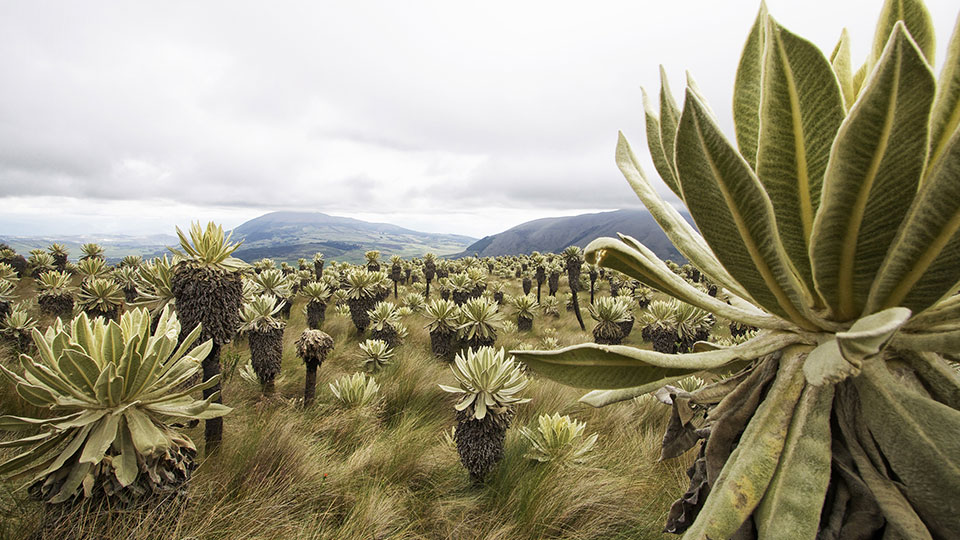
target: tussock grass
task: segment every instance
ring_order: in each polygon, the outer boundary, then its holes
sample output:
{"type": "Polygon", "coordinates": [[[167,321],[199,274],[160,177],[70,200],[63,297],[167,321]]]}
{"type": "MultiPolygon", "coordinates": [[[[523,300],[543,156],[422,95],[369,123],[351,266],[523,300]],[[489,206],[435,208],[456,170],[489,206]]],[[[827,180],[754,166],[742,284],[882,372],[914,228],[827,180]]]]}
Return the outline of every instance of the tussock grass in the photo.
{"type": "MultiPolygon", "coordinates": [[[[374,374],[382,389],[376,404],[356,409],[337,408],[327,385],[339,377],[360,370],[359,337],[349,319],[329,311],[323,329],[335,339],[336,347],[318,371],[317,401],[307,409],[302,408],[304,366],[294,353],[294,342],[306,325],[300,301],[294,307],[285,335],[281,382],[275,397],[263,399],[259,386],[234,375],[224,382],[225,403],[235,409],[225,420],[225,436],[220,452],[201,458],[185,497],[175,497],[134,508],[108,508],[87,503],[64,509],[46,509],[12,483],[0,483],[0,539],[154,539],[158,538],[243,539],[620,539],[673,538],[660,532],[670,504],[687,487],[684,473],[694,456],[659,463],[659,446],[670,409],[651,400],[638,400],[596,410],[576,403],[582,392],[535,377],[526,394],[533,402],[520,406],[507,437],[505,457],[482,486],[473,486],[455,451],[441,436],[455,423],[453,405],[457,399],[436,386],[455,382],[447,364],[431,357],[425,317],[415,314],[403,319],[410,335],[396,350],[395,363],[374,374]],[[584,466],[541,464],[523,457],[529,448],[515,427],[535,427],[537,415],[558,412],[586,421],[587,431],[601,434],[592,459],[584,466]]],[[[555,336],[563,346],[591,340],[590,328],[581,332],[572,313],[564,312],[560,319],[538,316],[531,332],[502,332],[496,346],[540,345],[543,336],[555,336]]],[[[24,415],[49,414],[26,405],[5,380],[0,383],[0,413],[24,415]]],[[[223,361],[239,356],[241,364],[250,358],[246,343],[242,340],[223,348],[223,361]]],[[[15,353],[8,344],[0,344],[0,361],[14,367],[15,353]]],[[[625,343],[643,347],[638,326],[625,343]]],[[[202,447],[202,425],[187,432],[202,447]]],[[[509,280],[508,293],[519,294],[519,280],[509,280]]],[[[590,296],[580,295],[584,307],[590,296]]],[[[12,454],[1,450],[0,460],[12,454]]]]}

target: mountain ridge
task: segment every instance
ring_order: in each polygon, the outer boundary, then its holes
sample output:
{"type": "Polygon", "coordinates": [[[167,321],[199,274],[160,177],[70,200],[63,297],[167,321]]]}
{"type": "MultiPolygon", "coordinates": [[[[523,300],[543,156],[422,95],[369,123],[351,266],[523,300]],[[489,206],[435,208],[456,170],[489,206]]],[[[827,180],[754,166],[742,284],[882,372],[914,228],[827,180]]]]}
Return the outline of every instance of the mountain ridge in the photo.
{"type": "Polygon", "coordinates": [[[349,262],[360,262],[364,260],[364,252],[372,250],[380,251],[383,258],[395,254],[408,258],[422,255],[431,251],[439,255],[447,255],[458,252],[477,239],[461,235],[421,232],[387,223],[378,223],[331,215],[319,212],[300,212],[282,211],[268,213],[247,221],[233,229],[233,241],[243,240],[244,244],[233,254],[237,257],[249,261],[267,257],[287,262],[293,262],[300,258],[310,259],[318,251],[323,252],[326,258],[349,262]]]}
{"type": "MultiPolygon", "coordinates": [[[[542,218],[526,222],[496,234],[484,237],[472,244],[453,258],[477,255],[481,257],[528,254],[534,251],[556,253],[572,245],[584,247],[598,237],[616,237],[618,233],[632,236],[649,248],[662,259],[669,259],[679,262],[685,261],[663,232],[650,213],[644,209],[621,209],[613,211],[583,214],[572,216],[542,218]]],[[[692,224],[692,217],[682,211],[683,218],[692,224]]]]}

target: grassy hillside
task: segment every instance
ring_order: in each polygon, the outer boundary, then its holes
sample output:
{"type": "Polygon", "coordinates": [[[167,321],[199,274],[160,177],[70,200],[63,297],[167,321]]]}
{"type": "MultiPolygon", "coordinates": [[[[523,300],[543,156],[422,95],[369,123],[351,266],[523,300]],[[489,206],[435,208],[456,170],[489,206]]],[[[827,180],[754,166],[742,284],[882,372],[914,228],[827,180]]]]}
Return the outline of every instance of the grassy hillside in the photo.
{"type": "MultiPolygon", "coordinates": [[[[218,453],[201,459],[189,486],[189,497],[138,508],[68,508],[62,512],[46,510],[13,483],[0,484],[0,539],[54,538],[343,539],[645,539],[674,538],[660,533],[670,504],[686,489],[685,471],[694,456],[658,463],[659,449],[669,408],[648,400],[595,409],[576,404],[581,392],[536,378],[525,393],[533,401],[520,407],[507,437],[505,458],[482,486],[473,486],[454,449],[441,436],[454,425],[454,398],[436,386],[455,383],[447,364],[431,358],[425,317],[415,314],[403,320],[411,334],[398,349],[394,364],[377,374],[381,398],[375,407],[345,411],[334,407],[327,383],[359,369],[358,337],[349,319],[329,310],[323,329],[335,338],[336,349],[319,370],[317,402],[305,411],[301,403],[304,369],[292,345],[305,326],[302,302],[296,303],[284,337],[283,375],[275,398],[262,400],[259,386],[237,375],[236,366],[249,360],[249,350],[242,340],[224,348],[222,357],[225,369],[224,402],[235,409],[225,420],[224,445],[218,453]],[[567,413],[586,422],[588,431],[600,433],[593,461],[584,466],[560,467],[523,458],[529,446],[516,429],[522,425],[534,427],[539,413],[567,413]]],[[[590,339],[567,311],[560,319],[538,316],[531,333],[502,332],[496,345],[512,348],[524,343],[537,346],[545,335],[556,336],[564,346],[590,339]]],[[[42,414],[23,403],[6,380],[0,383],[0,414],[42,414]]],[[[15,364],[11,345],[0,345],[0,360],[8,367],[15,364]]],[[[17,291],[23,298],[32,296],[33,280],[22,279],[17,291]]],[[[638,327],[624,343],[643,347],[638,327]]],[[[202,446],[202,425],[187,431],[202,446]]],[[[519,293],[518,280],[509,280],[507,293],[519,293]]],[[[0,460],[12,456],[13,450],[0,448],[0,460]]],[[[0,440],[8,440],[12,434],[0,433],[0,440]]]]}
{"type": "Polygon", "coordinates": [[[385,259],[394,254],[408,258],[421,256],[428,252],[444,255],[460,252],[475,239],[466,236],[420,232],[384,223],[375,223],[318,213],[296,212],[272,212],[249,221],[233,229],[234,240],[243,240],[245,244],[234,254],[240,258],[250,261],[266,257],[282,262],[294,263],[299,258],[311,259],[316,252],[323,252],[328,259],[356,263],[364,261],[364,252],[372,250],[380,251],[385,259]]]}

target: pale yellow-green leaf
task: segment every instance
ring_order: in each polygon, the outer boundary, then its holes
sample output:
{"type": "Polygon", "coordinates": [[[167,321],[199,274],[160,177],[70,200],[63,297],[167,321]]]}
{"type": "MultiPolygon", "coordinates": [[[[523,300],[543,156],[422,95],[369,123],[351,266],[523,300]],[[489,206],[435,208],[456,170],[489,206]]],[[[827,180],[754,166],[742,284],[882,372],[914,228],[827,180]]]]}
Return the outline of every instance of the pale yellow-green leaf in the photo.
{"type": "Polygon", "coordinates": [[[82,312],[72,321],[72,330],[71,335],[73,340],[85,354],[89,355],[96,363],[95,355],[99,355],[99,348],[95,342],[95,338],[91,327],[90,320],[86,313],[82,312]]]}
{"type": "Polygon", "coordinates": [[[785,251],[812,301],[816,295],[809,258],[809,245],[815,214],[819,206],[824,173],[826,169],[833,140],[845,116],[843,99],[838,82],[829,62],[815,45],[780,26],[772,17],[768,17],[760,109],[760,126],[756,168],[757,176],[768,194],[775,213],[778,232],[785,251]]]}
{"type": "Polygon", "coordinates": [[[960,127],[960,16],[959,14],[947,50],[947,57],[938,81],[937,95],[932,108],[930,122],[930,154],[928,162],[928,178],[930,169],[936,164],[943,155],[949,141],[960,127]]]}
{"type": "MultiPolygon", "coordinates": [[[[589,392],[578,400],[583,403],[597,408],[624,401],[655,391],[666,385],[673,384],[691,375],[681,375],[669,377],[640,386],[636,387],[612,390],[596,390],[589,392]]],[[[721,369],[726,372],[736,369],[737,365],[735,362],[724,366],[721,369]]],[[[692,374],[699,375],[699,372],[692,374]]],[[[746,366],[746,361],[742,363],[746,366]]],[[[710,373],[709,370],[704,373],[710,373]]]]}
{"type": "Polygon", "coordinates": [[[855,96],[854,103],[864,87],[869,67],[868,63],[864,62],[854,74],[853,78],[854,96],[855,96]]]}
{"type": "Polygon", "coordinates": [[[862,362],[876,355],[885,348],[890,340],[907,321],[911,314],[910,310],[902,307],[894,307],[867,316],[857,320],[847,331],[835,333],[841,354],[849,361],[858,360],[862,362]]]}
{"type": "Polygon", "coordinates": [[[864,365],[864,375],[856,379],[864,420],[902,488],[903,493],[935,537],[948,539],[960,529],[960,500],[949,494],[960,493],[960,461],[956,460],[960,452],[960,412],[936,401],[924,397],[898,383],[881,362],[871,362],[864,365]]]}
{"type": "Polygon", "coordinates": [[[950,330],[939,332],[900,332],[894,336],[891,342],[892,346],[920,352],[932,352],[942,354],[955,354],[960,348],[960,330],[950,330]]]}
{"type": "Polygon", "coordinates": [[[139,453],[145,456],[153,456],[168,447],[169,443],[166,437],[146,414],[136,408],[129,408],[124,414],[134,445],[139,453]]]}
{"type": "Polygon", "coordinates": [[[101,355],[104,365],[109,364],[117,364],[120,359],[124,349],[124,345],[121,327],[114,321],[110,321],[105,328],[101,350],[101,355]]]}
{"type": "Polygon", "coordinates": [[[679,196],[679,190],[673,165],[669,161],[661,137],[661,130],[660,119],[656,110],[645,90],[642,88],[643,99],[648,149],[655,168],[666,185],[679,196]]]}
{"type": "Polygon", "coordinates": [[[102,406],[109,406],[109,385],[111,378],[111,372],[115,377],[115,368],[113,364],[107,364],[107,366],[100,374],[95,384],[95,394],[98,401],[102,406]]]}
{"type": "Polygon", "coordinates": [[[928,309],[953,291],[960,280],[960,181],[960,130],[954,136],[944,154],[927,178],[912,204],[870,290],[866,308],[870,311],[901,305],[918,312],[928,309]]]}
{"type": "Polygon", "coordinates": [[[801,312],[804,297],[799,280],[794,275],[778,234],[773,208],[769,198],[749,165],[729,143],[695,94],[688,90],[677,138],[677,166],[685,201],[695,222],[721,263],[763,308],[804,327],[814,327],[801,312]]]}
{"type": "Polygon", "coordinates": [[[141,341],[139,337],[133,337],[131,341],[127,342],[121,362],[117,370],[118,374],[124,381],[122,399],[129,397],[133,382],[140,370],[142,358],[139,345],[141,341]]]}
{"type": "Polygon", "coordinates": [[[9,475],[14,476],[36,468],[37,463],[44,463],[47,461],[40,461],[52,459],[51,453],[59,450],[63,443],[70,435],[66,433],[60,433],[37,445],[0,463],[0,475],[9,475]]]}
{"type": "Polygon", "coordinates": [[[632,188],[677,250],[713,281],[742,297],[749,297],[746,292],[729,274],[712,253],[702,236],[686,221],[672,205],[666,203],[651,185],[644,174],[639,162],[622,133],[619,133],[616,156],[618,166],[632,188]]]}
{"type": "Polygon", "coordinates": [[[916,192],[923,166],[927,140],[927,120],[935,89],[933,75],[914,44],[900,23],[862,94],[844,121],[834,143],[824,182],[822,203],[815,219],[811,256],[817,287],[838,320],[852,320],[863,312],[870,287],[916,192]]]}
{"type": "Polygon", "coordinates": [[[777,469],[797,403],[804,387],[804,381],[800,369],[805,349],[791,347],[785,350],[776,378],[765,399],[759,406],[743,433],[737,447],[725,463],[694,523],[683,536],[683,540],[727,539],[731,537],[760,503],[777,469]]]}
{"type": "Polygon", "coordinates": [[[786,326],[782,320],[766,315],[751,313],[729,305],[698,290],[673,272],[650,250],[634,239],[624,236],[619,240],[608,238],[600,238],[591,242],[585,250],[585,259],[589,262],[616,270],[690,304],[715,313],[729,319],[764,328],[782,328],[786,326]]]}
{"type": "Polygon", "coordinates": [[[858,360],[855,364],[842,356],[837,339],[829,339],[815,348],[809,355],[804,363],[803,370],[806,381],[810,384],[816,386],[832,385],[852,376],[857,376],[860,372],[861,364],[858,360]]]}
{"type": "Polygon", "coordinates": [[[893,33],[897,22],[902,21],[914,41],[918,44],[919,48],[929,65],[935,65],[935,33],[931,17],[922,0],[886,0],[876,27],[871,53],[870,64],[874,66],[878,64],[890,37],[893,33]]]}
{"type": "Polygon", "coordinates": [[[81,428],[68,432],[63,433],[71,437],[69,441],[53,460],[41,470],[37,472],[36,477],[40,478],[63,467],[80,449],[82,444],[86,441],[89,434],[93,428],[95,424],[87,424],[81,428]]]}
{"type": "Polygon", "coordinates": [[[737,142],[739,150],[751,167],[755,167],[756,163],[760,125],[759,119],[762,84],[761,80],[764,54],[767,11],[765,3],[761,2],[760,8],[742,51],[736,74],[733,98],[733,112],[737,142]]]}
{"type": "Polygon", "coordinates": [[[58,392],[64,394],[69,394],[79,399],[87,399],[87,397],[67,383],[49,368],[45,365],[36,363],[29,357],[25,355],[20,355],[20,362],[25,374],[30,374],[38,381],[45,386],[58,392]]]}
{"type": "Polygon", "coordinates": [[[55,400],[54,395],[48,390],[41,387],[28,384],[18,384],[15,391],[26,401],[32,405],[38,407],[46,408],[52,405],[55,400]]]}
{"type": "Polygon", "coordinates": [[[552,351],[510,351],[520,361],[524,362],[539,374],[560,383],[579,388],[596,389],[612,389],[633,388],[674,377],[681,377],[700,371],[718,368],[740,360],[750,360],[779,350],[802,339],[796,334],[771,332],[763,334],[737,347],[699,353],[673,355],[619,345],[602,345],[587,343],[552,351]]]}
{"type": "Polygon", "coordinates": [[[916,373],[923,382],[924,386],[936,400],[960,411],[960,373],[946,363],[944,359],[938,354],[926,352],[900,351],[900,356],[916,373]]]}
{"type": "Polygon", "coordinates": [[[99,463],[103,458],[107,449],[111,446],[116,438],[120,418],[119,416],[110,414],[105,416],[95,424],[88,437],[81,453],[79,461],[94,464],[99,463]]]}
{"type": "Polygon", "coordinates": [[[856,98],[857,93],[854,82],[851,54],[850,40],[848,31],[845,27],[842,31],[841,36],[830,58],[831,65],[837,77],[841,90],[843,98],[845,110],[848,110],[853,104],[856,98]]]}
{"type": "Polygon", "coordinates": [[[821,513],[831,474],[831,436],[830,419],[834,392],[832,386],[806,386],[796,406],[776,472],[755,514],[755,522],[760,538],[782,538],[815,540],[819,527],[821,513]]]}
{"type": "Polygon", "coordinates": [[[63,350],[63,353],[58,362],[58,366],[60,370],[64,374],[68,381],[85,394],[91,397],[95,397],[95,384],[100,374],[100,369],[94,360],[78,349],[67,348],[63,350]]]}
{"type": "Polygon", "coordinates": [[[660,119],[659,123],[661,144],[671,178],[670,187],[678,197],[682,197],[676,173],[675,156],[675,140],[680,114],[680,110],[670,89],[667,75],[665,70],[661,64],[660,69],[661,88],[660,93],[660,119]]]}
{"type": "Polygon", "coordinates": [[[77,494],[77,490],[86,477],[90,470],[92,465],[88,463],[78,463],[73,465],[63,484],[60,487],[60,491],[48,500],[50,504],[59,504],[71,499],[77,494]]]}
{"type": "Polygon", "coordinates": [[[121,416],[121,421],[119,429],[119,443],[120,455],[113,460],[114,471],[118,482],[124,487],[128,486],[135,481],[139,473],[136,450],[128,429],[125,418],[121,416]]]}

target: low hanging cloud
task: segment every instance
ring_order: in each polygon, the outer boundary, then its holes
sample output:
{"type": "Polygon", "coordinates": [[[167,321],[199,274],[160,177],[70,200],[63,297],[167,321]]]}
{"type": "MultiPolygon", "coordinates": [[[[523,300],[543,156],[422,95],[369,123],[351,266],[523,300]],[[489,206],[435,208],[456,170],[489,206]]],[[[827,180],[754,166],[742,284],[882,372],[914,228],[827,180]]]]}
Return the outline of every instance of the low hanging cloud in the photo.
{"type": "MultiPolygon", "coordinates": [[[[82,221],[78,208],[115,209],[118,201],[150,227],[189,212],[235,220],[272,209],[314,210],[344,215],[382,215],[381,220],[427,228],[476,235],[495,233],[525,217],[583,209],[621,208],[639,204],[613,163],[617,130],[625,131],[640,156],[646,153],[640,87],[659,88],[657,64],[666,63],[679,100],[684,68],[692,71],[730,133],[729,96],[738,54],[759,4],[749,0],[741,2],[610,3],[490,2],[479,4],[408,2],[347,3],[283,2],[261,5],[230,2],[111,2],[7,3],[0,10],[0,203],[19,212],[0,217],[0,233],[58,219],[71,228],[82,221]],[[471,212],[483,212],[487,219],[469,223],[471,212]]],[[[843,24],[850,27],[858,54],[864,56],[880,2],[767,1],[781,22],[829,51],[843,24]],[[836,25],[822,25],[823,9],[837,19],[836,25]]],[[[952,2],[929,2],[943,49],[956,13],[952,2]]]]}

